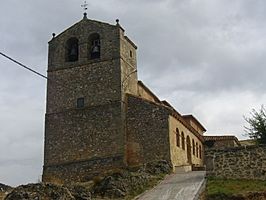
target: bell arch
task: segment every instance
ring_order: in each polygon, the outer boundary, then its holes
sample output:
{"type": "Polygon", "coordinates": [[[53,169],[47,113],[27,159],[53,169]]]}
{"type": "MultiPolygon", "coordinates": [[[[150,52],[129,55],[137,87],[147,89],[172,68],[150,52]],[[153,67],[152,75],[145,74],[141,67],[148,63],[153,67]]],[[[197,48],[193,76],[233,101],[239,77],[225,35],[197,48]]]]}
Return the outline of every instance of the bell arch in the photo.
{"type": "Polygon", "coordinates": [[[73,37],[69,39],[68,39],[66,43],[66,51],[65,58],[66,62],[73,62],[78,61],[79,55],[79,42],[77,38],[73,37]]]}
{"type": "Polygon", "coordinates": [[[101,50],[100,35],[98,33],[94,33],[90,35],[88,41],[89,39],[88,46],[88,58],[91,59],[96,59],[101,57],[101,50]]]}

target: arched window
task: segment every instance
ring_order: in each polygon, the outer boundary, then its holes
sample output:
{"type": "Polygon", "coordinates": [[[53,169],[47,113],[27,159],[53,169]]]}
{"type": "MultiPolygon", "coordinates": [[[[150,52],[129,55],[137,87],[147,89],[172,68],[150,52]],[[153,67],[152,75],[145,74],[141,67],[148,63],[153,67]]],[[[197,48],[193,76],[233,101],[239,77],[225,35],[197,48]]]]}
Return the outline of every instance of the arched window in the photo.
{"type": "Polygon", "coordinates": [[[176,128],[176,146],[180,147],[180,134],[178,128],[176,128]]]}
{"type": "Polygon", "coordinates": [[[186,139],[186,143],[187,149],[186,147],[187,153],[187,160],[189,164],[192,164],[192,160],[191,149],[191,141],[189,135],[187,135],[186,139]]]}
{"type": "Polygon", "coordinates": [[[100,35],[96,33],[94,33],[89,36],[89,43],[88,47],[89,55],[88,54],[89,58],[90,59],[95,59],[100,58],[101,52],[100,35]]]}
{"type": "Polygon", "coordinates": [[[196,157],[198,157],[198,143],[196,141],[196,157]]]}
{"type": "Polygon", "coordinates": [[[195,142],[193,138],[192,140],[192,147],[193,155],[195,155],[195,142]]]}
{"type": "Polygon", "coordinates": [[[199,154],[200,160],[202,157],[202,148],[200,144],[199,146],[199,154]]]}
{"type": "Polygon", "coordinates": [[[74,38],[70,38],[66,43],[66,61],[69,62],[73,62],[78,60],[79,56],[79,48],[78,39],[73,37],[74,38]]]}
{"type": "Polygon", "coordinates": [[[182,140],[182,149],[185,150],[185,139],[183,131],[181,134],[182,140]]]}

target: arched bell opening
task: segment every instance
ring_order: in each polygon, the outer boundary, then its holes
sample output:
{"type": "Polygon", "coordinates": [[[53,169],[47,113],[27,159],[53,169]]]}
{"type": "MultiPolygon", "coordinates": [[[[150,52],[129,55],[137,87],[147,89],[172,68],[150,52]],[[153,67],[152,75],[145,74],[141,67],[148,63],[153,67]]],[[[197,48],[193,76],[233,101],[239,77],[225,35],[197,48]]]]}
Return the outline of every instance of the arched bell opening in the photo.
{"type": "Polygon", "coordinates": [[[94,33],[89,36],[89,46],[88,44],[89,59],[96,59],[100,58],[101,54],[101,50],[100,35],[98,33],[94,33]]]}
{"type": "Polygon", "coordinates": [[[79,43],[78,39],[73,37],[73,38],[68,39],[66,43],[66,61],[69,62],[73,62],[78,61],[79,57],[79,43]]]}

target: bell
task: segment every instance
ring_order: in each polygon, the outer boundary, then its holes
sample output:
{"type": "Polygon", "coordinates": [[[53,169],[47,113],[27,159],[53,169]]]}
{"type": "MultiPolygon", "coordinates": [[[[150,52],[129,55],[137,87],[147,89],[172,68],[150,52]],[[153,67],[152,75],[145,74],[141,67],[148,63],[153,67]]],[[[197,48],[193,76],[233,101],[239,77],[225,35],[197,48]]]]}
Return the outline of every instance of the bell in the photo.
{"type": "Polygon", "coordinates": [[[100,51],[99,46],[95,45],[94,47],[93,45],[92,52],[93,53],[99,53],[100,51]]]}

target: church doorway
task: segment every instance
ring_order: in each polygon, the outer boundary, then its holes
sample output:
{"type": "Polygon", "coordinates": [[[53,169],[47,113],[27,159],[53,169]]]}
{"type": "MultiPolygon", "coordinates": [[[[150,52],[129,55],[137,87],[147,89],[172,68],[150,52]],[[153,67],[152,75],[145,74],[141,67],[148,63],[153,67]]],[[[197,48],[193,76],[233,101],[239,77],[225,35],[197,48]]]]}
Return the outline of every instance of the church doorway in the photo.
{"type": "Polygon", "coordinates": [[[187,162],[190,164],[192,164],[192,160],[191,149],[191,143],[190,138],[188,135],[186,139],[187,147],[187,162]]]}

